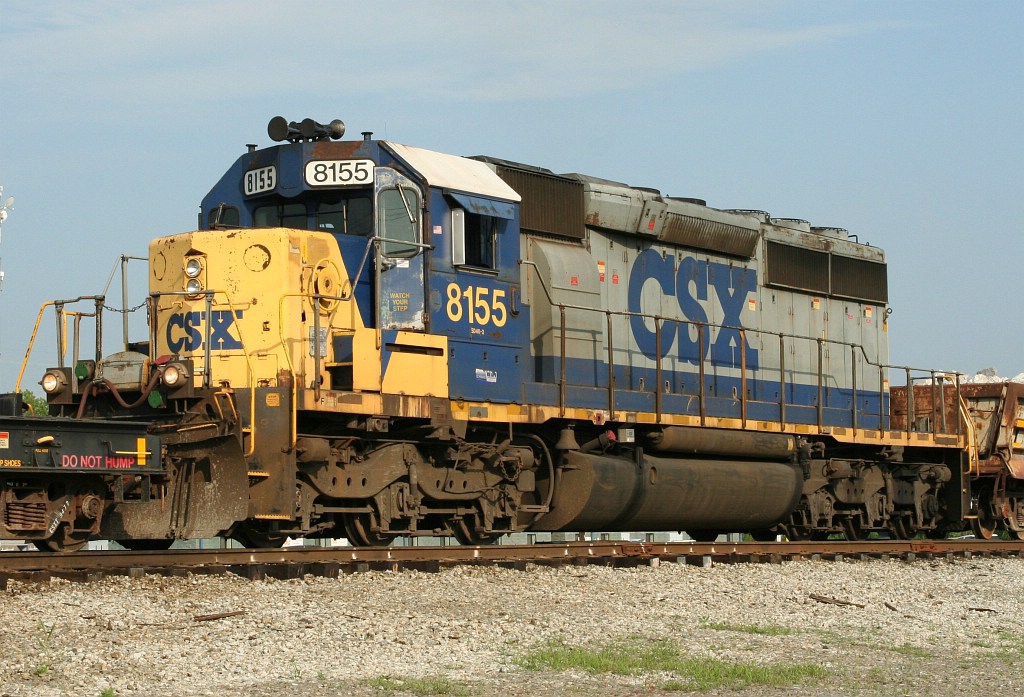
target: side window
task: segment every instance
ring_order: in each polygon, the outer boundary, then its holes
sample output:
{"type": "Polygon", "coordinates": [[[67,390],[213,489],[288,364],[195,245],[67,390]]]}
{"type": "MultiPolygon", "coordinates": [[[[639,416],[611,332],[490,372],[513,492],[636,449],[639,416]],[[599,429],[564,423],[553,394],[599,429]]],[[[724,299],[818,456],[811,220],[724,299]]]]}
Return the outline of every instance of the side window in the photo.
{"type": "Polygon", "coordinates": [[[457,266],[463,265],[483,269],[495,269],[497,265],[495,255],[496,237],[505,221],[497,217],[472,213],[462,208],[454,208],[452,212],[453,264],[457,266]]]}
{"type": "Polygon", "coordinates": [[[378,196],[378,234],[384,239],[382,250],[384,256],[395,257],[414,257],[420,248],[403,242],[419,242],[419,201],[417,193],[407,186],[382,190],[378,196]]]}

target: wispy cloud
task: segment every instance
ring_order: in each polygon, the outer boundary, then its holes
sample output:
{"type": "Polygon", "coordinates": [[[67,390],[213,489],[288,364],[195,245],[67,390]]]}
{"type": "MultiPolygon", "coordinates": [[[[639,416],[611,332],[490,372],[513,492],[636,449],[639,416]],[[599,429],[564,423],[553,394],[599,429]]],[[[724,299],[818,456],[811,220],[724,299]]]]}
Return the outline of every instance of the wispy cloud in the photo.
{"type": "Polygon", "coordinates": [[[602,1],[485,3],[463,0],[440,4],[398,0],[386,3],[312,1],[291,3],[225,0],[218,2],[129,3],[118,2],[5,4],[0,15],[0,55],[4,78],[25,94],[33,94],[33,82],[46,83],[64,101],[116,108],[140,101],[153,104],[204,104],[263,95],[337,93],[370,96],[383,93],[489,101],[543,99],[607,93],[634,87],[654,86],[687,72],[707,70],[768,53],[826,44],[885,28],[877,24],[810,23],[798,29],[772,29],[772,12],[755,2],[652,2],[641,4],[602,1]]]}

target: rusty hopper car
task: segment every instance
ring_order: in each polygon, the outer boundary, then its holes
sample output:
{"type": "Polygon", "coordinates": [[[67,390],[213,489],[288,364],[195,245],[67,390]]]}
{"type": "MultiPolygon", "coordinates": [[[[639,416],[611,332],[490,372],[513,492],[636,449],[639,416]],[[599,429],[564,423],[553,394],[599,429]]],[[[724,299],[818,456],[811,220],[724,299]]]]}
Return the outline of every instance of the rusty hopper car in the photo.
{"type": "Polygon", "coordinates": [[[893,388],[893,427],[938,432],[949,431],[951,425],[961,423],[968,440],[968,449],[973,455],[970,461],[971,479],[974,483],[970,510],[977,512],[970,520],[975,535],[987,539],[993,537],[999,528],[1007,531],[1014,537],[1024,540],[1024,383],[1009,382],[960,385],[959,399],[952,386],[940,387],[934,384],[916,385],[909,390],[905,387],[893,388]]]}
{"type": "MultiPolygon", "coordinates": [[[[275,145],[244,152],[203,199],[198,230],[152,240],[149,250],[149,339],[113,356],[59,363],[42,378],[53,417],[142,421],[160,441],[162,476],[149,481],[148,502],[128,507],[108,493],[94,534],[153,546],[211,531],[258,545],[277,545],[288,537],[346,537],[356,545],[386,544],[398,536],[449,535],[477,545],[516,531],[684,530],[700,540],[733,531],[806,538],[836,534],[944,535],[978,514],[971,504],[978,477],[963,421],[893,426],[889,376],[929,379],[955,402],[959,386],[935,371],[895,370],[889,363],[887,274],[884,253],[837,230],[755,211],[720,209],[627,184],[484,157],[458,157],[371,137],[343,140],[344,125],[274,119],[267,130],[275,145]]],[[[44,478],[20,480],[47,508],[46,521],[70,519],[44,478]]],[[[6,526],[0,536],[24,536],[25,531],[6,526]]]]}

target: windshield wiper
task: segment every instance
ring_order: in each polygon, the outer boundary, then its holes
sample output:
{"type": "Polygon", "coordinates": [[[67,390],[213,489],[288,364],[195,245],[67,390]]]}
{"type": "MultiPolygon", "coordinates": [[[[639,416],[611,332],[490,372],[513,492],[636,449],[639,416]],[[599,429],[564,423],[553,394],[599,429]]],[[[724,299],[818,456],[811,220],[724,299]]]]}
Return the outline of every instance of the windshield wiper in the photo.
{"type": "Polygon", "coordinates": [[[398,190],[403,201],[403,204],[409,217],[409,223],[415,223],[416,219],[407,200],[405,196],[404,190],[401,183],[397,183],[396,186],[398,190]]]}

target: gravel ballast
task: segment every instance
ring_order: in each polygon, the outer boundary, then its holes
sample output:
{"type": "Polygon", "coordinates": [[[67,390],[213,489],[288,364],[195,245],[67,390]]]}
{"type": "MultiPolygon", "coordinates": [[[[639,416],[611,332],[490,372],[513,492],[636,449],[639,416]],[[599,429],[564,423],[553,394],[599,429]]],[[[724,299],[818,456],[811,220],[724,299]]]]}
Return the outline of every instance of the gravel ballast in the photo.
{"type": "Polygon", "coordinates": [[[523,668],[521,659],[541,647],[553,645],[593,649],[628,640],[637,646],[670,645],[684,657],[715,665],[763,666],[818,665],[826,674],[769,686],[726,683],[703,687],[706,694],[889,695],[1021,694],[1024,689],[1024,597],[1017,587],[1024,574],[1022,559],[976,559],[945,561],[800,561],[783,564],[694,566],[667,563],[635,568],[582,567],[510,569],[462,567],[436,572],[371,572],[328,578],[253,582],[234,576],[110,578],[94,583],[11,584],[0,596],[0,696],[382,695],[684,694],[698,687],[670,669],[629,675],[573,669],[523,668]]]}

